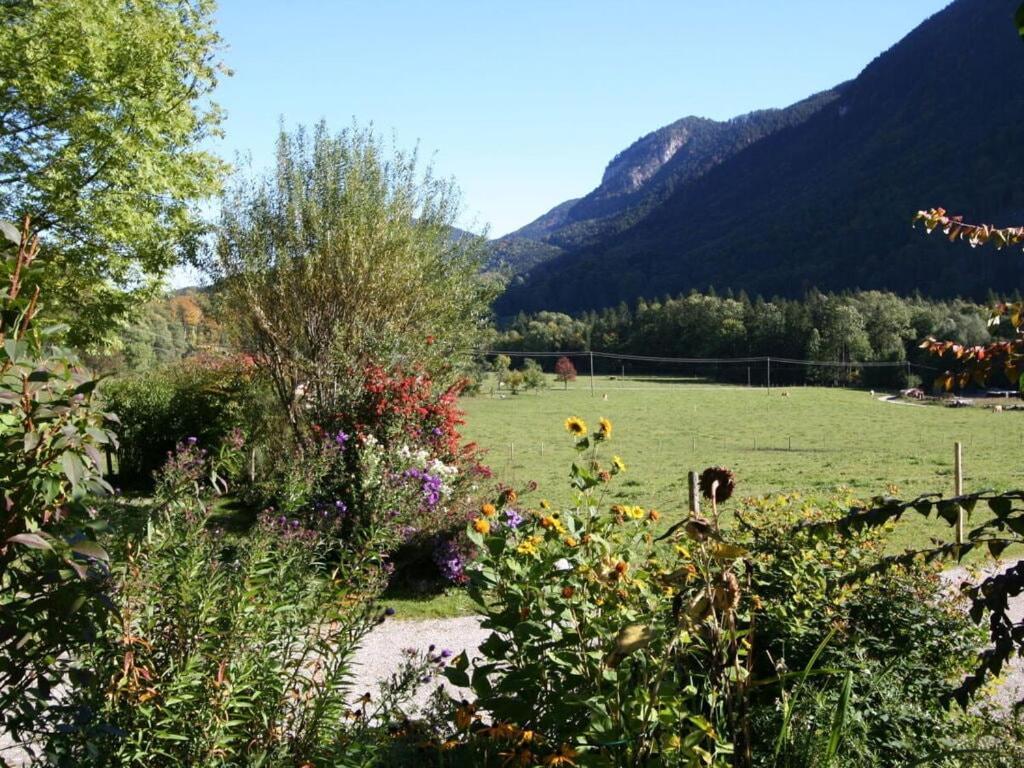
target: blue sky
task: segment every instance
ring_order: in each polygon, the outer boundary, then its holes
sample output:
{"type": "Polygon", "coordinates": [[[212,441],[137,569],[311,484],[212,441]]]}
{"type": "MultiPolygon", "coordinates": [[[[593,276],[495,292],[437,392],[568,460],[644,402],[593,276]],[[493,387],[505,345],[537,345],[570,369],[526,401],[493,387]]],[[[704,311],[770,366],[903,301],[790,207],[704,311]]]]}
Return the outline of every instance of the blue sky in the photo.
{"type": "Polygon", "coordinates": [[[558,203],[593,189],[610,157],[642,135],[688,114],[724,119],[757,108],[782,106],[850,78],[924,19],[946,5],[948,0],[774,0],[698,0],[611,2],[596,0],[496,1],[428,0],[220,0],[219,29],[228,46],[222,56],[235,75],[222,81],[215,99],[227,110],[226,137],[215,149],[229,160],[238,152],[250,153],[257,168],[269,165],[279,118],[291,125],[326,119],[331,126],[370,122],[405,148],[418,144],[440,175],[455,177],[464,194],[463,224],[476,230],[487,224],[493,237],[517,228],[558,203]]]}

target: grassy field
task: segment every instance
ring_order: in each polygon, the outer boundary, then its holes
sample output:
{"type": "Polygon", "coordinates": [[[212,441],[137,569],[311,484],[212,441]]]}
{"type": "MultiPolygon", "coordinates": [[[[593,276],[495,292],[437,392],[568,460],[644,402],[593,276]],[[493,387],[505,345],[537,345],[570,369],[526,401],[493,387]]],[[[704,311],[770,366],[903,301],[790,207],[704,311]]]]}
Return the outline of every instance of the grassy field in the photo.
{"type": "MultiPolygon", "coordinates": [[[[729,466],[737,475],[737,497],[795,490],[821,495],[847,487],[864,500],[891,489],[904,498],[924,492],[953,493],[953,442],[963,442],[966,490],[1024,488],[1024,465],[1018,460],[1024,440],[1024,412],[995,413],[988,409],[928,407],[881,402],[865,391],[805,387],[767,390],[680,382],[634,381],[599,377],[592,396],[589,381],[582,378],[563,391],[560,384],[543,391],[499,398],[484,394],[462,400],[467,415],[464,435],[489,450],[487,460],[499,480],[519,486],[535,479],[540,485],[538,496],[565,503],[571,496],[566,480],[574,450],[562,423],[567,416],[578,415],[595,427],[599,416],[609,417],[615,425],[613,439],[602,451],[621,456],[629,470],[617,482],[611,500],[657,507],[671,521],[685,510],[688,471],[714,465],[729,466]]],[[[901,523],[894,536],[894,549],[921,542],[921,534],[948,535],[948,528],[915,515],[901,523]]]]}
{"type": "MultiPolygon", "coordinates": [[[[864,499],[893,490],[904,499],[925,492],[953,493],[953,443],[963,442],[966,490],[1024,488],[1024,466],[1019,459],[1024,442],[1024,412],[993,413],[990,409],[906,405],[881,402],[865,391],[823,388],[751,389],[680,381],[628,380],[598,377],[592,396],[589,381],[581,378],[564,391],[560,385],[541,391],[500,398],[486,394],[462,399],[467,421],[462,434],[484,447],[497,480],[521,487],[533,479],[540,485],[531,503],[544,498],[563,503],[571,499],[567,473],[576,453],[562,423],[570,415],[580,416],[594,429],[600,416],[608,417],[614,424],[613,440],[601,449],[606,461],[613,453],[625,460],[627,472],[615,480],[609,502],[635,503],[660,509],[666,526],[686,513],[687,471],[714,465],[728,466],[737,473],[737,498],[798,489],[811,495],[826,495],[844,488],[864,499]]],[[[471,603],[460,590],[436,596],[389,595],[389,601],[404,618],[429,618],[469,612],[471,603]]],[[[892,551],[927,545],[930,535],[949,540],[952,531],[944,524],[912,513],[899,523],[891,538],[892,551]]]]}

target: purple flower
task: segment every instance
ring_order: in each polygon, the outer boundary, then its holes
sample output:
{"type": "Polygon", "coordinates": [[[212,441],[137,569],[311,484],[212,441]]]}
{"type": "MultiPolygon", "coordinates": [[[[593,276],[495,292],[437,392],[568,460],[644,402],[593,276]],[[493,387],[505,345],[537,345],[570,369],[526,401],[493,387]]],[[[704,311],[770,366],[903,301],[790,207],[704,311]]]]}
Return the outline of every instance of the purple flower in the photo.
{"type": "Polygon", "coordinates": [[[193,446],[197,444],[198,440],[198,438],[194,436],[189,436],[186,440],[186,441],[189,446],[193,446]]]}
{"type": "Polygon", "coordinates": [[[441,650],[440,656],[443,660],[451,657],[454,653],[449,649],[446,648],[441,650]]]}
{"type": "Polygon", "coordinates": [[[515,529],[523,522],[524,518],[513,508],[509,508],[504,511],[505,523],[509,528],[515,529]]]}
{"type": "Polygon", "coordinates": [[[344,502],[340,500],[336,500],[334,505],[340,515],[344,515],[348,510],[347,506],[344,502]]]}
{"type": "Polygon", "coordinates": [[[433,428],[432,432],[435,436],[440,437],[443,435],[443,431],[440,427],[437,427],[433,428]]]}
{"type": "Polygon", "coordinates": [[[396,612],[394,608],[392,607],[387,607],[384,611],[384,615],[387,616],[394,616],[396,612]]]}
{"type": "Polygon", "coordinates": [[[334,439],[336,443],[339,448],[343,448],[344,446],[350,438],[350,435],[342,430],[339,430],[334,439]]]}

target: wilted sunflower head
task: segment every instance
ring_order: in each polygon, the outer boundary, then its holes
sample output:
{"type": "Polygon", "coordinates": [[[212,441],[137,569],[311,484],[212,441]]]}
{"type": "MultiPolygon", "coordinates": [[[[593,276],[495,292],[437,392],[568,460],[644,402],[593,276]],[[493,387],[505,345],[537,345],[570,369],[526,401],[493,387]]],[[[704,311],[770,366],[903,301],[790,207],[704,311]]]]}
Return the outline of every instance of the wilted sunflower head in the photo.
{"type": "Polygon", "coordinates": [[[699,479],[699,487],[703,496],[710,500],[712,496],[712,489],[717,481],[714,492],[715,502],[722,503],[728,500],[734,492],[735,486],[735,477],[732,471],[724,467],[709,467],[702,472],[699,479]]]}
{"type": "Polygon", "coordinates": [[[564,423],[565,429],[571,434],[576,437],[584,437],[587,433],[587,425],[580,417],[573,416],[566,419],[564,423]]]}

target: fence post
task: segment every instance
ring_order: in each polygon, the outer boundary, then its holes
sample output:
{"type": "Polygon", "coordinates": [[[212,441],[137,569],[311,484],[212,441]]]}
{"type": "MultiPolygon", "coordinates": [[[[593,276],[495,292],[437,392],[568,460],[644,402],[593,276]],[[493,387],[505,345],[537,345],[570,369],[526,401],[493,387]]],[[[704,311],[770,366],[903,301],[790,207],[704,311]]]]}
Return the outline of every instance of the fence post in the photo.
{"type": "Polygon", "coordinates": [[[767,375],[766,379],[767,383],[767,391],[770,396],[771,384],[771,378],[770,356],[766,357],[767,369],[766,367],[767,375]]]}
{"type": "Polygon", "coordinates": [[[689,507],[691,517],[695,517],[700,515],[700,503],[699,490],[698,475],[696,471],[690,471],[688,476],[689,484],[689,507]]]}
{"type": "MultiPolygon", "coordinates": [[[[963,495],[963,477],[962,444],[959,442],[955,442],[954,453],[954,487],[955,495],[959,497],[963,495]]],[[[964,520],[965,514],[963,508],[958,505],[957,510],[956,535],[956,543],[961,546],[964,541],[964,520]]]]}
{"type": "Polygon", "coordinates": [[[594,388],[594,365],[593,354],[592,349],[589,353],[590,371],[590,375],[591,393],[593,397],[595,393],[594,388]]]}

